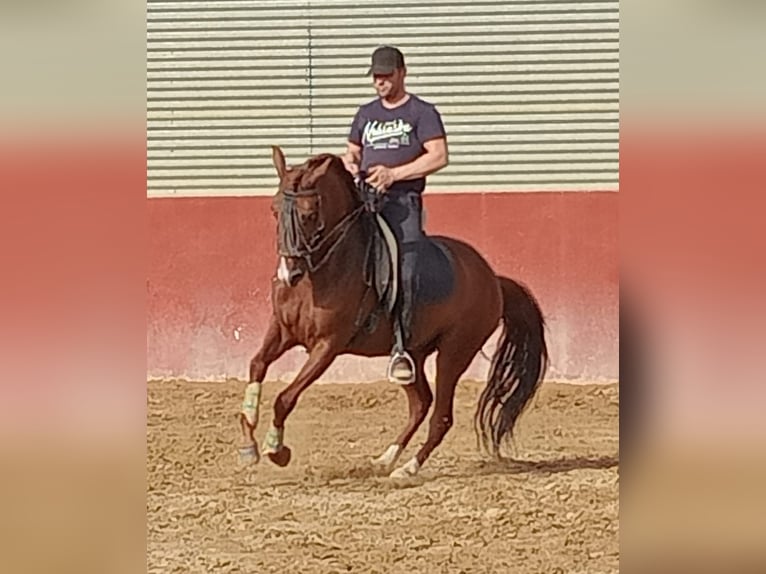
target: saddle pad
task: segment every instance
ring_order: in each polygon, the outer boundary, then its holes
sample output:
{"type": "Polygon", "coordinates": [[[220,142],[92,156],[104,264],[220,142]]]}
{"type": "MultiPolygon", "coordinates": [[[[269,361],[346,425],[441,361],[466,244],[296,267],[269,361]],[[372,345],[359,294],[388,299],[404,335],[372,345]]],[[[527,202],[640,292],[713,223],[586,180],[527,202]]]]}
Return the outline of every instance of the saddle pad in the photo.
{"type": "Polygon", "coordinates": [[[448,297],[454,289],[454,268],[451,254],[439,237],[425,237],[420,241],[400,246],[396,243],[395,235],[381,215],[376,214],[376,219],[384,247],[386,257],[376,256],[375,288],[389,313],[393,310],[399,290],[398,260],[400,256],[399,249],[406,251],[416,250],[417,256],[417,267],[415,275],[415,305],[436,303],[448,297]]]}

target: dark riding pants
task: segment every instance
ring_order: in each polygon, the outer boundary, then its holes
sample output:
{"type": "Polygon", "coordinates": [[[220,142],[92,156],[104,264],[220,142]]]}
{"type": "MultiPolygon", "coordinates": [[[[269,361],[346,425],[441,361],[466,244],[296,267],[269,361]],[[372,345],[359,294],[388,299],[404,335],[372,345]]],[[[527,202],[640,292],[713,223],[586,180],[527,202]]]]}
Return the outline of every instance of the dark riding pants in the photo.
{"type": "Polygon", "coordinates": [[[424,237],[422,215],[422,195],[414,191],[404,191],[392,190],[387,193],[380,213],[391,227],[399,243],[400,255],[400,281],[399,316],[400,328],[397,334],[396,350],[402,351],[407,346],[411,333],[412,320],[415,302],[415,274],[417,267],[417,254],[416,243],[424,237]]]}

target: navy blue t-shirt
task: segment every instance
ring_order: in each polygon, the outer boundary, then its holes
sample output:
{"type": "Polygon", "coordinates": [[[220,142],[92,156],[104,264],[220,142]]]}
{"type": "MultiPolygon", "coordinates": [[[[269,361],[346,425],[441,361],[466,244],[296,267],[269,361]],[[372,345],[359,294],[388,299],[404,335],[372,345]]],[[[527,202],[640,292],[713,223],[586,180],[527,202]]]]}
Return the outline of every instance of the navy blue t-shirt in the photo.
{"type": "MultiPolygon", "coordinates": [[[[425,152],[423,144],[429,140],[446,136],[445,131],[440,114],[433,105],[414,95],[410,95],[409,99],[403,104],[393,109],[384,107],[379,98],[361,106],[358,110],[352,123],[348,140],[362,147],[360,171],[367,172],[374,165],[394,167],[411,162],[425,152]]],[[[391,189],[403,189],[421,192],[425,189],[425,177],[401,182],[395,182],[391,189]]]]}

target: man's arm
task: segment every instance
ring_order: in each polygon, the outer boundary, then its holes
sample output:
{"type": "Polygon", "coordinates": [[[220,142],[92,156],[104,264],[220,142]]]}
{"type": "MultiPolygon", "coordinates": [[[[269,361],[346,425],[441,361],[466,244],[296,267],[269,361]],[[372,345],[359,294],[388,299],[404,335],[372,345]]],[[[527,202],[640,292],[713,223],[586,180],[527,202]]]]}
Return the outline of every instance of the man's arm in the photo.
{"type": "Polygon", "coordinates": [[[341,157],[347,170],[354,176],[356,176],[359,170],[359,166],[361,161],[361,146],[348,140],[346,153],[341,156],[341,157]]]}
{"type": "Polygon", "coordinates": [[[425,177],[432,174],[448,165],[448,152],[446,138],[437,138],[423,143],[425,153],[413,161],[409,163],[398,166],[392,169],[395,182],[396,181],[425,177]]]}
{"type": "Polygon", "coordinates": [[[448,152],[446,138],[435,138],[424,143],[425,153],[409,163],[392,168],[378,165],[369,169],[370,176],[365,180],[379,190],[384,190],[391,186],[395,181],[399,181],[424,177],[432,174],[448,165],[448,152]]]}

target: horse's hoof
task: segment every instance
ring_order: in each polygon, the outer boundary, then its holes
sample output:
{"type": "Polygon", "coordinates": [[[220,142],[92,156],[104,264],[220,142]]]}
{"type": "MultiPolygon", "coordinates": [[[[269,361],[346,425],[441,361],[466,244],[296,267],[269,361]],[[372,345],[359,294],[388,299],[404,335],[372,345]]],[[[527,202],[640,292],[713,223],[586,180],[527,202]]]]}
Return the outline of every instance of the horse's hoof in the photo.
{"type": "Polygon", "coordinates": [[[369,466],[373,475],[384,476],[390,473],[394,465],[380,463],[377,458],[369,461],[369,466]]]}
{"type": "Polygon", "coordinates": [[[394,479],[405,479],[414,478],[420,470],[420,465],[417,460],[414,458],[407,463],[403,466],[396,469],[390,473],[389,478],[394,479]]]}
{"type": "Polygon", "coordinates": [[[260,457],[256,444],[245,446],[238,448],[240,463],[245,466],[249,465],[256,464],[260,461],[260,457]]]}
{"type": "Polygon", "coordinates": [[[390,445],[384,454],[370,461],[370,463],[376,473],[386,473],[390,472],[396,463],[402,450],[399,445],[390,445]]]}
{"type": "Polygon", "coordinates": [[[412,475],[408,474],[402,467],[396,469],[389,474],[389,478],[394,479],[404,479],[411,478],[412,475]]]}
{"type": "Polygon", "coordinates": [[[288,447],[283,445],[280,450],[275,453],[272,452],[268,453],[269,460],[275,464],[280,467],[286,467],[289,463],[291,459],[291,449],[288,447]]]}

